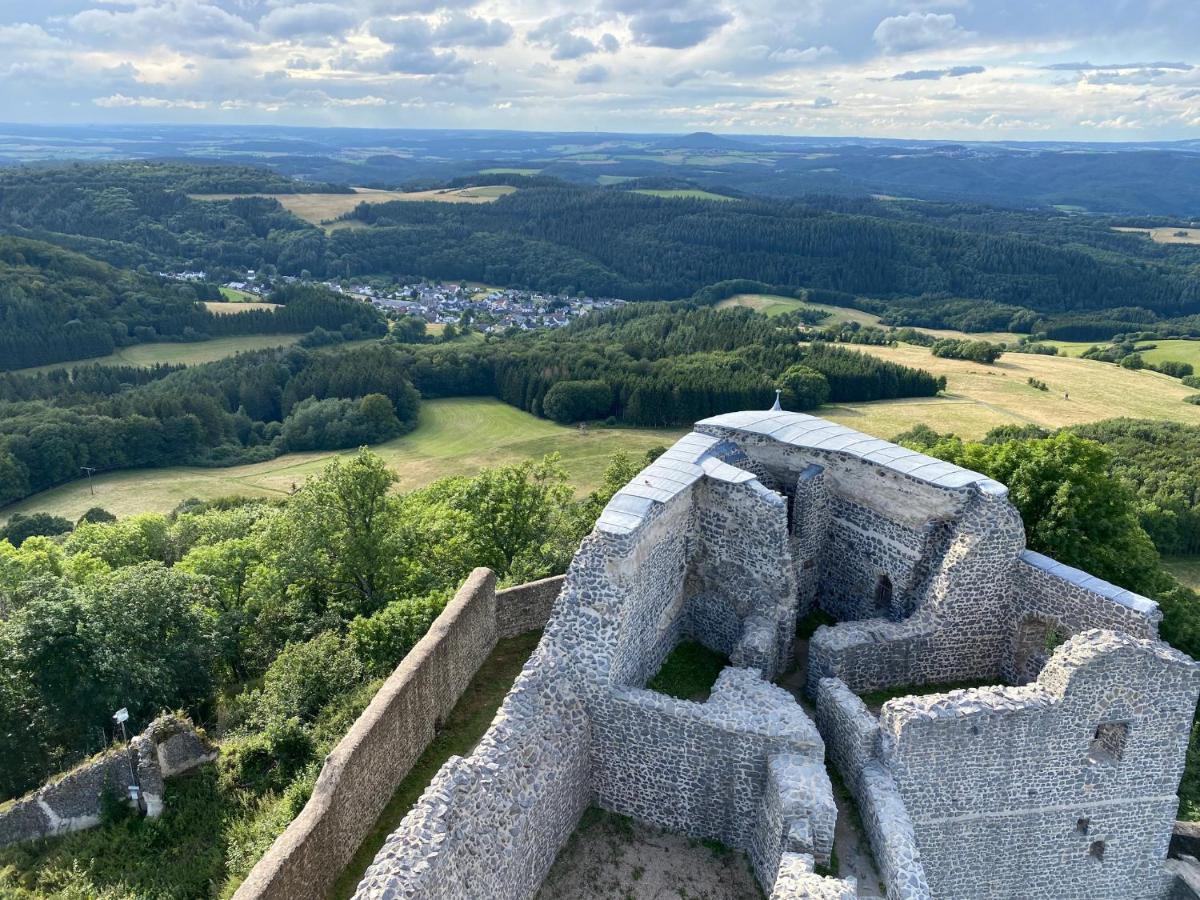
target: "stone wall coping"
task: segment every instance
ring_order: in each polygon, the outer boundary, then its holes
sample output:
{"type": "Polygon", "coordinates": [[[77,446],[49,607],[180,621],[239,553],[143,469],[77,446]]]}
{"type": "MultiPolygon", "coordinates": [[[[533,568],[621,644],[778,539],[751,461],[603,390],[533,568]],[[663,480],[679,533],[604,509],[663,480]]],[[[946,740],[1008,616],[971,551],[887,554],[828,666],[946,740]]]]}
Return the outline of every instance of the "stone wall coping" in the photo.
{"type": "Polygon", "coordinates": [[[1069,687],[1070,677],[1058,679],[1058,672],[1079,670],[1106,656],[1117,653],[1137,652],[1152,655],[1166,665],[1200,672],[1200,665],[1179,651],[1162,642],[1139,639],[1123,633],[1098,629],[1089,629],[1072,637],[1057,648],[1035,682],[1018,687],[1002,686],[959,689],[947,692],[897,698],[883,704],[881,718],[892,733],[912,722],[957,721],[971,716],[1017,714],[1049,708],[1061,702],[1069,687]]]}
{"type": "Polygon", "coordinates": [[[1083,588],[1155,620],[1162,619],[1158,603],[1146,597],[1115,585],[1035,551],[1024,549],[1020,555],[1020,560],[1026,564],[1078,587],[1083,588]]]}
{"type": "Polygon", "coordinates": [[[975,488],[986,494],[1004,497],[1009,493],[1004,485],[983,475],[820,418],[802,413],[741,411],[710,417],[695,424],[698,430],[710,427],[757,435],[802,448],[835,452],[860,459],[940,488],[953,489],[975,488]]]}

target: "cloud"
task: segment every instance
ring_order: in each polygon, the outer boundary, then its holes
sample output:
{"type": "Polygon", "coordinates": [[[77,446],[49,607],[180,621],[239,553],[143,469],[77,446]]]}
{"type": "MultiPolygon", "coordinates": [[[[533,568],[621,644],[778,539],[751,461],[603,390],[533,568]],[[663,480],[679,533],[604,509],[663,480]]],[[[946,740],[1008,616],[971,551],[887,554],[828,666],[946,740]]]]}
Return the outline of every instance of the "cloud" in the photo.
{"type": "Polygon", "coordinates": [[[576,84],[597,84],[602,83],[608,80],[610,76],[609,70],[604,65],[594,64],[581,68],[574,79],[576,84]]]}
{"type": "MultiPolygon", "coordinates": [[[[578,59],[598,52],[601,48],[589,38],[572,30],[579,25],[588,24],[588,19],[584,16],[568,13],[546,19],[526,34],[526,38],[535,45],[546,47],[552,49],[551,58],[558,60],[569,60],[578,59]]],[[[601,43],[607,38],[611,38],[611,43],[616,43],[616,38],[607,33],[601,43]]]]}
{"type": "Polygon", "coordinates": [[[198,110],[208,108],[208,101],[173,99],[149,96],[139,96],[131,97],[120,93],[105,97],[95,98],[91,101],[97,106],[104,108],[139,107],[145,108],[174,109],[178,108],[198,110]]]}
{"type": "Polygon", "coordinates": [[[811,104],[813,108],[820,109],[825,109],[837,106],[837,101],[825,96],[819,96],[814,98],[811,104]]]}
{"type": "Polygon", "coordinates": [[[391,49],[381,57],[375,57],[364,60],[358,57],[347,58],[348,67],[368,71],[376,71],[420,75],[451,74],[461,73],[471,66],[470,61],[460,57],[453,51],[438,52],[432,47],[439,42],[435,31],[424,19],[413,17],[393,19],[379,19],[371,23],[369,30],[372,35],[391,45],[391,49]]]}
{"type": "Polygon", "coordinates": [[[663,84],[668,87],[675,87],[687,81],[694,80],[700,78],[700,74],[693,70],[686,70],[666,76],[663,80],[663,84]]]}
{"type": "Polygon", "coordinates": [[[144,4],[122,9],[85,9],[66,20],[66,27],[89,43],[104,46],[157,46],[165,44],[193,45],[197,42],[241,42],[254,40],[255,29],[249,22],[213,4],[191,0],[152,0],[144,4]]]}
{"type": "Polygon", "coordinates": [[[686,49],[703,43],[714,33],[732,21],[733,17],[727,10],[687,2],[674,7],[664,4],[647,11],[636,12],[629,20],[629,25],[635,44],[670,49],[686,49]]]}
{"type": "Polygon", "coordinates": [[[771,62],[790,66],[809,65],[836,56],[836,51],[830,46],[824,45],[822,46],[812,46],[803,48],[793,47],[771,50],[766,55],[766,59],[771,62]]]}
{"type": "Polygon", "coordinates": [[[359,23],[357,17],[349,8],[328,3],[301,3],[273,9],[259,21],[259,27],[266,35],[287,40],[306,38],[324,41],[331,37],[339,37],[359,23]]]}
{"type": "Polygon", "coordinates": [[[501,19],[487,19],[462,13],[455,13],[446,18],[435,27],[432,34],[434,42],[441,46],[464,46],[481,48],[498,47],[508,43],[514,33],[512,27],[501,19]]]}
{"type": "Polygon", "coordinates": [[[938,80],[946,77],[955,78],[986,72],[985,67],[977,65],[970,66],[958,66],[942,69],[931,69],[908,71],[894,75],[890,80],[901,81],[938,80]]]}
{"type": "Polygon", "coordinates": [[[1196,67],[1184,62],[1145,62],[1125,63],[1093,64],[1089,62],[1061,62],[1040,67],[1046,70],[1067,71],[1112,71],[1128,69],[1167,69],[1183,71],[1190,71],[1196,67]]]}
{"type": "Polygon", "coordinates": [[[958,26],[955,16],[949,13],[945,14],[912,12],[907,14],[885,18],[878,25],[873,34],[874,41],[887,52],[902,53],[950,44],[962,39],[967,33],[958,26]]]}
{"type": "Polygon", "coordinates": [[[616,53],[620,48],[620,43],[618,39],[610,33],[604,33],[599,42],[600,49],[609,54],[616,53]]]}

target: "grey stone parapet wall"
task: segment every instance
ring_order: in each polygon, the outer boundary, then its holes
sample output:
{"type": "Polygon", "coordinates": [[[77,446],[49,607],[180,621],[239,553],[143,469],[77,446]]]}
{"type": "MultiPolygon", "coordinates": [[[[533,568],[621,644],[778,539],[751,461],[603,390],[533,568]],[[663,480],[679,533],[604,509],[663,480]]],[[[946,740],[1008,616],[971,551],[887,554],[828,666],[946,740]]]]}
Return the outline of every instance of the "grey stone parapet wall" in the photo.
{"type": "Polygon", "coordinates": [[[450,712],[499,639],[542,627],[563,581],[560,576],[496,592],[494,574],[484,567],[475,570],[418,643],[398,665],[351,728],[326,759],[308,803],[257,864],[234,896],[239,900],[274,898],[281,900],[315,900],[325,897],[397,788],[433,738],[439,721],[450,712]]]}
{"type": "Polygon", "coordinates": [[[106,790],[123,799],[129,798],[131,785],[139,788],[139,809],[151,818],[163,812],[164,779],[184,772],[216,758],[216,749],[184,719],[167,714],[157,719],[141,734],[134,737],[129,743],[87,761],[51,781],[36,791],[0,809],[0,847],[16,843],[94,827],[100,822],[103,795],[106,790]]]}
{"type": "Polygon", "coordinates": [[[860,698],[837,678],[821,679],[817,693],[817,724],[825,738],[829,761],[835,766],[856,803],[877,864],[886,887],[888,900],[929,900],[931,896],[912,823],[894,780],[880,762],[880,724],[860,698]]]}
{"type": "Polygon", "coordinates": [[[1163,865],[1169,845],[1192,715],[1200,689],[1200,666],[1164,644],[1110,631],[1088,630],[1058,647],[1033,683],[1017,687],[982,688],[888,701],[881,713],[881,760],[897,787],[913,823],[927,877],[936,897],[1022,896],[1035,900],[1120,900],[1166,896],[1169,879],[1163,865]]]}

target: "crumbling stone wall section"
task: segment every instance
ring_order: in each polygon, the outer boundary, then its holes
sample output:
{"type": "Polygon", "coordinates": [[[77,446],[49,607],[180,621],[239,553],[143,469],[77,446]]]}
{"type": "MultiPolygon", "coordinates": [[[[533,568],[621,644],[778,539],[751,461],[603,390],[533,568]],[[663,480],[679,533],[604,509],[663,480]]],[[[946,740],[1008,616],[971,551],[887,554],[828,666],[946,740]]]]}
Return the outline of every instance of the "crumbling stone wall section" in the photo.
{"type": "Polygon", "coordinates": [[[797,616],[802,619],[817,607],[820,578],[818,563],[824,553],[830,529],[829,495],[823,466],[811,462],[796,477],[792,500],[791,526],[792,530],[791,550],[798,587],[797,616]]]}
{"type": "Polygon", "coordinates": [[[171,714],[155,719],[143,733],[132,738],[127,746],[121,746],[88,760],[0,810],[0,847],[20,842],[94,827],[100,822],[103,795],[107,792],[118,799],[129,800],[131,787],[138,787],[140,811],[150,817],[158,817],[163,811],[164,778],[173,776],[215,759],[217,750],[188,721],[171,714]],[[160,764],[167,747],[171,766],[168,771],[160,764]]]}
{"type": "Polygon", "coordinates": [[[894,780],[880,761],[880,723],[860,699],[838,678],[821,679],[817,695],[817,724],[826,741],[829,757],[854,799],[890,900],[929,900],[931,896],[912,822],[894,780]]]}
{"type": "Polygon", "coordinates": [[[790,852],[784,855],[780,863],[778,875],[770,895],[770,900],[855,900],[857,896],[856,885],[848,880],[829,878],[815,874],[813,857],[809,854],[790,852]]]}
{"type": "Polygon", "coordinates": [[[1193,661],[1162,644],[1107,631],[1089,630],[1059,646],[1035,682],[1025,686],[979,689],[888,701],[882,712],[882,761],[895,782],[911,818],[934,897],[965,898],[1018,895],[1035,900],[1099,900],[1166,895],[1164,868],[1192,714],[1200,688],[1200,671],[1193,661]]]}

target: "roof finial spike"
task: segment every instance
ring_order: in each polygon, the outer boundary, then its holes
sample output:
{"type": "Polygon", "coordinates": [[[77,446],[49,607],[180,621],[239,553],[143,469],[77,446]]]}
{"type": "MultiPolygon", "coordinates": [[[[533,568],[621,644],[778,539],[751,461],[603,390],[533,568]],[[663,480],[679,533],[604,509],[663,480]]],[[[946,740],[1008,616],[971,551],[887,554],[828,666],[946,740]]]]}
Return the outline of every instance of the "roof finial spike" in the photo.
{"type": "Polygon", "coordinates": [[[770,411],[783,411],[781,404],[781,389],[777,388],[775,390],[776,395],[774,403],[770,411]]]}

